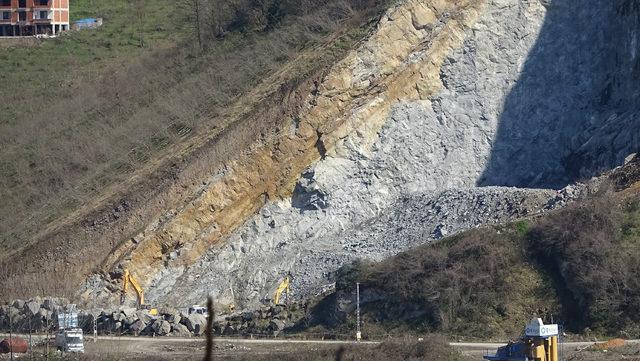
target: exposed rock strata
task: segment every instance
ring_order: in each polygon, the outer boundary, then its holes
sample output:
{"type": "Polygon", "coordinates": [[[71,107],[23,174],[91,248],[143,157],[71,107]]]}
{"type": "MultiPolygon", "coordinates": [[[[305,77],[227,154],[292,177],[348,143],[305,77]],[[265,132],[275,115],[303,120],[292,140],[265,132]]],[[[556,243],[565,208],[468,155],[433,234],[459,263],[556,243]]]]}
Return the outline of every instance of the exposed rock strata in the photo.
{"type": "Polygon", "coordinates": [[[132,269],[146,287],[167,266],[175,269],[192,264],[212,246],[218,244],[269,200],[289,197],[299,176],[309,164],[330,153],[335,153],[338,144],[353,140],[353,134],[359,138],[360,148],[364,150],[373,142],[391,107],[399,99],[425,99],[439,90],[439,69],[446,55],[462,43],[465,29],[474,22],[483,3],[472,1],[426,2],[411,0],[391,9],[381,21],[375,33],[357,50],[352,52],[323,79],[316,94],[300,118],[292,122],[291,132],[283,134],[264,146],[259,146],[229,165],[223,175],[199,196],[184,208],[173,213],[158,227],[135,237],[137,241],[115,252],[108,268],[124,261],[125,266],[132,269]],[[170,260],[172,254],[178,255],[170,260]]]}
{"type": "MultiPolygon", "coordinates": [[[[506,0],[468,1],[406,0],[389,10],[371,36],[337,65],[321,81],[302,112],[291,119],[290,129],[255,147],[235,161],[184,208],[169,211],[166,218],[134,237],[135,242],[117,251],[108,268],[124,261],[149,289],[149,300],[177,304],[201,301],[209,293],[220,301],[252,305],[269,296],[285,272],[292,272],[297,295],[309,295],[331,280],[331,271],[357,256],[378,259],[418,244],[485,223],[500,222],[561,205],[551,191],[503,188],[473,188],[477,185],[558,186],[618,163],[637,146],[639,132],[625,131],[624,123],[637,130],[633,106],[638,90],[631,83],[637,76],[636,36],[638,9],[632,2],[595,1],[588,9],[576,1],[552,2],[506,0]],[[599,61],[585,62],[589,40],[577,32],[600,11],[610,23],[621,17],[621,23],[592,31],[599,61]],[[576,59],[559,58],[546,65],[543,59],[555,57],[568,40],[584,45],[576,59]],[[619,58],[613,63],[605,58],[604,39],[613,34],[620,35],[621,42],[610,49],[619,58]],[[595,98],[595,93],[605,95],[597,109],[581,113],[595,98]],[[587,76],[591,72],[599,72],[605,67],[632,69],[613,73],[587,76]],[[613,85],[597,88],[610,77],[613,85]],[[575,71],[580,75],[574,79],[565,79],[575,71]],[[581,9],[572,16],[570,8],[581,9]]],[[[555,196],[563,199],[570,189],[555,196]]]]}

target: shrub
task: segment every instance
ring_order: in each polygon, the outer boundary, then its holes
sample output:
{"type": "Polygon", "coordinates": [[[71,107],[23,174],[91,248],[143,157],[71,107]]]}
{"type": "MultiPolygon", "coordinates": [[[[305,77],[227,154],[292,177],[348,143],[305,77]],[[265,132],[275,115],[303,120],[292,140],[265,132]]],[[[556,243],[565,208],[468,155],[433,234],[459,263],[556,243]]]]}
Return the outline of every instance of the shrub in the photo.
{"type": "Polygon", "coordinates": [[[591,199],[584,204],[576,205],[544,217],[533,228],[529,234],[529,249],[543,270],[553,278],[556,290],[565,306],[564,310],[568,324],[577,332],[586,327],[608,333],[615,333],[640,322],[640,283],[638,279],[640,272],[640,239],[634,232],[640,222],[635,216],[638,205],[638,199],[631,199],[625,204],[619,205],[612,196],[605,195],[591,199]]]}

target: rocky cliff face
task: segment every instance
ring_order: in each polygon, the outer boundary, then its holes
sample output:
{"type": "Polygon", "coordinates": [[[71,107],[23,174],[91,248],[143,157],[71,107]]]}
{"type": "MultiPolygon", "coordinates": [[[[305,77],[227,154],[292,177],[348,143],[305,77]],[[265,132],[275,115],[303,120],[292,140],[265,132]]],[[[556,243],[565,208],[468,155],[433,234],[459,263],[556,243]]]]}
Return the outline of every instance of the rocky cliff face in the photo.
{"type": "MultiPolygon", "coordinates": [[[[638,149],[639,94],[640,66],[638,38],[640,7],[639,1],[598,1],[586,2],[565,0],[545,2],[544,20],[535,36],[535,42],[519,66],[519,71],[498,115],[498,130],[494,138],[489,162],[478,183],[482,185],[545,186],[558,187],[580,178],[592,176],[621,163],[630,152],[638,149]]],[[[512,48],[507,41],[505,48],[512,48]]]]}
{"type": "Polygon", "coordinates": [[[595,1],[586,6],[578,1],[545,1],[499,0],[474,1],[403,0],[387,12],[369,38],[329,71],[309,97],[300,112],[283,120],[283,131],[257,145],[232,162],[182,209],[174,209],[114,253],[106,268],[120,264],[133,270],[149,290],[147,297],[152,302],[186,306],[212,294],[220,302],[251,306],[270,296],[285,272],[293,275],[296,296],[310,295],[332,282],[332,272],[346,262],[359,257],[378,259],[445,235],[487,223],[500,222],[543,210],[556,192],[543,189],[563,186],[571,181],[619,163],[638,146],[638,118],[634,109],[638,94],[637,30],[639,9],[636,1],[595,1]],[[518,189],[477,185],[534,187],[518,189]]]}

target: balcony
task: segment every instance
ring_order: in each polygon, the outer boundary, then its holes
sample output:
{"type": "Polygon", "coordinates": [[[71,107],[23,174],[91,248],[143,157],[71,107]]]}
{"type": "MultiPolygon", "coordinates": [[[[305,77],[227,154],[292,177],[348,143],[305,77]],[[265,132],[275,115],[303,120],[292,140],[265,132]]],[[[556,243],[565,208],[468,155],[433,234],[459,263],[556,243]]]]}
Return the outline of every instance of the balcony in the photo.
{"type": "Polygon", "coordinates": [[[33,19],[34,23],[47,23],[52,21],[53,17],[53,13],[49,11],[43,10],[39,10],[41,11],[34,11],[34,15],[33,19]]]}
{"type": "Polygon", "coordinates": [[[52,9],[53,7],[53,1],[40,1],[36,0],[33,4],[33,8],[34,10],[43,9],[52,9]]]}

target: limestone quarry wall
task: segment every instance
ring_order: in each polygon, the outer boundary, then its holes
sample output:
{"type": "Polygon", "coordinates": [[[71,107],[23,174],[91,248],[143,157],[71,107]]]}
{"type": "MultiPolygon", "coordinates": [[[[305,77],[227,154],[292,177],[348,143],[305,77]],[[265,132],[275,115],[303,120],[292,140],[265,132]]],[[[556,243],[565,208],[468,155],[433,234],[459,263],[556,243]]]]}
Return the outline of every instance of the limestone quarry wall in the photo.
{"type": "MultiPolygon", "coordinates": [[[[255,146],[233,162],[195,198],[115,251],[104,267],[108,271],[119,265],[130,268],[146,287],[149,301],[184,306],[201,301],[210,293],[220,302],[251,306],[269,297],[285,273],[292,273],[296,296],[311,295],[332,283],[332,272],[344,263],[360,257],[378,259],[455,232],[488,223],[501,222],[544,210],[556,192],[550,190],[617,164],[638,147],[637,85],[638,69],[637,50],[638,4],[634,1],[573,1],[501,0],[469,1],[408,0],[399,2],[384,15],[372,35],[321,78],[301,112],[283,120],[286,130],[255,146]],[[534,187],[516,189],[501,186],[534,187]]],[[[101,290],[100,297],[113,300],[115,296],[101,290]]]]}

